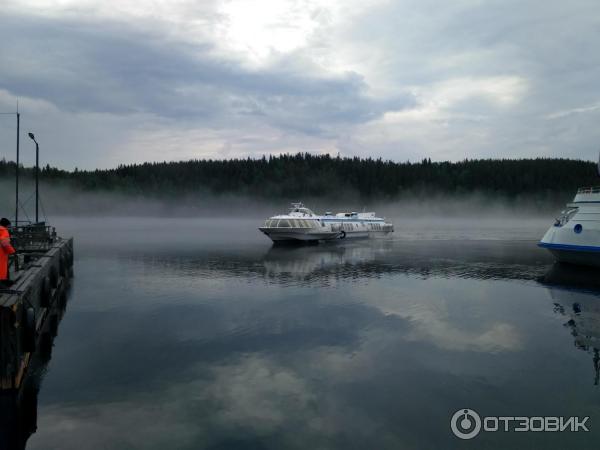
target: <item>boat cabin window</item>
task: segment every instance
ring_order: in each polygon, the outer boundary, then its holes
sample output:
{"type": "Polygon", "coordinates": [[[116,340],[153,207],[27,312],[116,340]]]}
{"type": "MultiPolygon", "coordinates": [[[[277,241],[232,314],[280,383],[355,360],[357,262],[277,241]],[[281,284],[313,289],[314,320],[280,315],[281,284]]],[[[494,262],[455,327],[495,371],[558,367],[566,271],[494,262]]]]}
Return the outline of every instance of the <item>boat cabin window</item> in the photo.
{"type": "Polygon", "coordinates": [[[278,227],[284,227],[289,228],[291,226],[288,220],[286,219],[281,219],[279,222],[278,227]]]}

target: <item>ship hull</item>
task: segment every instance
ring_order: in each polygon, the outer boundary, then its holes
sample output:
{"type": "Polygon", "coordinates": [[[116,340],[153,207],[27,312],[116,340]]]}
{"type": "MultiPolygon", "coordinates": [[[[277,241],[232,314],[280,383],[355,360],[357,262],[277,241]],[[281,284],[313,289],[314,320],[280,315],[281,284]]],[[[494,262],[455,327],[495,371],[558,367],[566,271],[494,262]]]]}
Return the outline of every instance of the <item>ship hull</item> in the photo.
{"type": "Polygon", "coordinates": [[[600,268],[600,247],[589,247],[572,245],[556,244],[551,244],[540,242],[538,245],[543,248],[545,248],[553,254],[558,262],[576,265],[598,267],[600,268]]]}
{"type": "Polygon", "coordinates": [[[541,248],[545,248],[552,253],[559,262],[587,266],[600,267],[600,188],[580,188],[574,199],[561,214],[547,231],[538,244],[541,248]]]}
{"type": "Polygon", "coordinates": [[[280,243],[281,242],[317,242],[323,240],[330,240],[340,238],[340,233],[328,231],[322,232],[311,232],[309,233],[303,230],[295,230],[291,229],[287,230],[276,230],[272,228],[262,227],[258,229],[262,232],[274,242],[280,243]]]}
{"type": "Polygon", "coordinates": [[[328,240],[369,238],[378,235],[385,235],[393,231],[393,224],[385,222],[383,218],[376,217],[375,213],[358,213],[354,212],[333,214],[328,212],[321,216],[315,214],[301,203],[293,203],[289,213],[270,217],[265,222],[259,230],[274,242],[315,242],[328,240]]]}

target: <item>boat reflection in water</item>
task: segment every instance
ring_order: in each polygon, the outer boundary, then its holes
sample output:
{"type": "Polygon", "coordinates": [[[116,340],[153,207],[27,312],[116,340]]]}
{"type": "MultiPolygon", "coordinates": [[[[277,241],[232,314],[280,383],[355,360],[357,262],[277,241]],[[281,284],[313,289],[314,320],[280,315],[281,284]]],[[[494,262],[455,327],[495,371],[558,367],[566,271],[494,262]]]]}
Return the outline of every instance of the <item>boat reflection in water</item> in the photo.
{"type": "Polygon", "coordinates": [[[286,282],[290,280],[302,281],[308,284],[314,281],[346,279],[368,279],[401,274],[425,279],[431,277],[475,279],[536,280],[543,275],[546,262],[552,261],[543,252],[532,252],[520,242],[471,241],[467,242],[443,241],[378,241],[374,240],[367,243],[347,243],[343,245],[328,243],[313,247],[272,247],[262,258],[265,277],[272,281],[286,282]]]}
{"type": "Polygon", "coordinates": [[[119,257],[121,266],[140,265],[140,271],[158,284],[167,274],[170,279],[200,282],[204,279],[251,279],[286,285],[290,283],[309,286],[334,280],[349,280],[376,279],[384,276],[405,275],[424,279],[432,277],[472,279],[515,280],[539,280],[552,260],[551,256],[542,250],[533,251],[521,242],[491,241],[451,241],[447,240],[425,241],[399,241],[373,239],[368,241],[329,242],[316,246],[270,246],[266,252],[264,246],[230,249],[218,249],[200,257],[194,252],[165,252],[151,255],[133,254],[119,257]]]}
{"type": "Polygon", "coordinates": [[[558,314],[564,315],[567,320],[564,325],[569,328],[574,339],[575,347],[590,354],[592,361],[594,373],[594,385],[598,385],[600,380],[600,277],[597,268],[572,266],[567,264],[556,263],[544,276],[540,281],[549,287],[550,294],[554,302],[554,311],[558,314]]]}
{"type": "Polygon", "coordinates": [[[287,278],[300,281],[375,277],[382,274],[385,269],[375,262],[391,252],[391,249],[384,246],[340,246],[332,244],[326,244],[319,247],[299,247],[291,248],[271,247],[263,258],[264,274],[266,278],[283,281],[287,278]]]}
{"type": "Polygon", "coordinates": [[[37,407],[39,390],[49,362],[51,358],[54,340],[57,335],[59,324],[66,310],[68,291],[65,291],[49,310],[34,351],[29,354],[27,369],[14,378],[4,375],[13,373],[10,358],[3,357],[11,353],[11,342],[0,342],[0,350],[2,354],[0,372],[1,376],[0,393],[0,450],[20,450],[25,449],[27,441],[32,434],[37,431],[37,407]]]}

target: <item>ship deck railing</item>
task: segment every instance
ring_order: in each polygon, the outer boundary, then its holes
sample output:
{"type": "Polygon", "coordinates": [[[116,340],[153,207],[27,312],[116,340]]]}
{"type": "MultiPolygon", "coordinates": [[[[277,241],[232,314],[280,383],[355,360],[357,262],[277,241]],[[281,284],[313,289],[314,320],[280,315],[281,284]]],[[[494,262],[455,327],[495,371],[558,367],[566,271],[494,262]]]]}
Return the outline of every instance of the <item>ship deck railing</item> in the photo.
{"type": "Polygon", "coordinates": [[[593,187],[583,187],[578,189],[577,194],[593,194],[600,193],[600,186],[595,186],[593,187]]]}

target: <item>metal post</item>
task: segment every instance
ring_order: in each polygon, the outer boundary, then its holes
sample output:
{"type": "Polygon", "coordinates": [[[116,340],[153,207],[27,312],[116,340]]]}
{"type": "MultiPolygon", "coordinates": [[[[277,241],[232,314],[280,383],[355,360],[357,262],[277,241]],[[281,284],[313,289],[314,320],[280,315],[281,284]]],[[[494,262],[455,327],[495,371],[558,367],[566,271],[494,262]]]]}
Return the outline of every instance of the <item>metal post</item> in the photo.
{"type": "Polygon", "coordinates": [[[19,226],[18,225],[19,201],[19,175],[20,153],[20,113],[16,112],[17,120],[17,129],[16,152],[16,177],[15,196],[16,194],[15,203],[15,227],[19,226]]]}
{"type": "Polygon", "coordinates": [[[29,132],[28,134],[29,138],[33,140],[36,146],[36,156],[35,177],[35,224],[39,223],[39,145],[35,138],[33,133],[29,132]]]}
{"type": "Polygon", "coordinates": [[[36,210],[36,224],[39,223],[39,146],[36,140],[36,168],[35,187],[36,207],[35,212],[36,210]]]}

